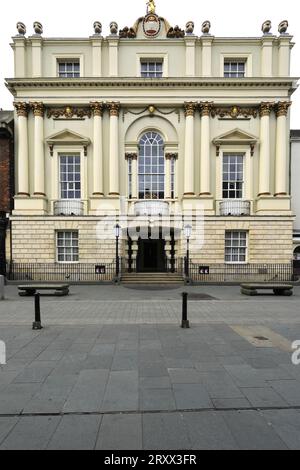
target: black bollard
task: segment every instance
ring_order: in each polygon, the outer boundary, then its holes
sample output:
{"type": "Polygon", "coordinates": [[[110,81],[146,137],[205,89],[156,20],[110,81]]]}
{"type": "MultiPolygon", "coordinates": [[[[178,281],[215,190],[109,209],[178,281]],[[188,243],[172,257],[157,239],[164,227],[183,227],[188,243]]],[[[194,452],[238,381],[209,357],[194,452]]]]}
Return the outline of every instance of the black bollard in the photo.
{"type": "Polygon", "coordinates": [[[43,328],[41,324],[40,304],[40,293],[39,295],[38,293],[34,295],[35,315],[35,320],[33,323],[32,329],[35,330],[39,330],[43,328]]]}
{"type": "Polygon", "coordinates": [[[185,329],[190,328],[189,322],[187,318],[187,309],[188,293],[184,292],[182,295],[183,302],[182,303],[182,322],[181,327],[185,329]]]}

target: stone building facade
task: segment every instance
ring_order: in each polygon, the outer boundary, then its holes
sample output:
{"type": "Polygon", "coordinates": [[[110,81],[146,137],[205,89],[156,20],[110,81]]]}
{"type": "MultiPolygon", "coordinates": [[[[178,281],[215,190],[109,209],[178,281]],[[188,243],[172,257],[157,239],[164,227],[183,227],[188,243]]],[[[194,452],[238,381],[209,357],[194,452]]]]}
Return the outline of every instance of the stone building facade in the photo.
{"type": "Polygon", "coordinates": [[[287,265],[291,262],[293,249],[293,218],[289,188],[289,119],[292,94],[297,86],[297,79],[290,77],[290,55],[293,43],[285,21],[279,25],[279,36],[271,33],[269,22],[263,23],[262,36],[253,38],[219,37],[213,35],[209,21],[202,23],[202,35],[196,36],[193,21],[187,23],[185,30],[172,26],[149,6],[146,15],[139,18],[132,27],[119,28],[115,22],[110,23],[110,34],[103,38],[101,22],[94,22],[94,34],[86,38],[44,38],[42,24],[35,22],[33,35],[26,37],[26,26],[20,22],[12,44],[15,60],[15,77],[7,80],[7,85],[14,97],[16,136],[16,191],[13,215],[13,259],[15,263],[98,264],[114,263],[116,252],[115,225],[120,226],[119,254],[122,259],[122,271],[176,271],[186,253],[189,238],[189,256],[192,263],[210,268],[217,264],[236,266],[279,263],[287,265]]]}
{"type": "Polygon", "coordinates": [[[0,275],[6,274],[6,265],[10,258],[9,217],[13,207],[14,181],[14,176],[13,172],[14,162],[13,136],[14,126],[14,113],[11,111],[6,111],[0,110],[0,275]]]}

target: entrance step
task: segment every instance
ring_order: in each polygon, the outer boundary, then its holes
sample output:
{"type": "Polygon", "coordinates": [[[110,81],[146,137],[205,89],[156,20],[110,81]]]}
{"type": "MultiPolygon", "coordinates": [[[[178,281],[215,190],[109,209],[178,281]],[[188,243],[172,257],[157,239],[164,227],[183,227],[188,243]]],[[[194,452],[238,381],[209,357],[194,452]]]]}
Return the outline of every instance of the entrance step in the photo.
{"type": "Polygon", "coordinates": [[[148,285],[149,284],[156,284],[160,285],[162,284],[166,285],[175,284],[182,285],[184,281],[183,282],[183,278],[180,274],[174,273],[124,273],[121,279],[123,284],[135,284],[139,285],[144,284],[148,285]]]}

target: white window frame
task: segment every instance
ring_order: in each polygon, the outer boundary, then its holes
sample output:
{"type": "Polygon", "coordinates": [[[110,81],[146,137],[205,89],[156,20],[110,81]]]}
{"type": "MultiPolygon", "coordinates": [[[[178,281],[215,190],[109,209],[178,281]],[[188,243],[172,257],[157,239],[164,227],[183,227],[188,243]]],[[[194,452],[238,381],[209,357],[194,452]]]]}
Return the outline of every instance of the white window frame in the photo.
{"type": "MultiPolygon", "coordinates": [[[[82,176],[81,157],[80,152],[68,152],[62,153],[60,152],[58,156],[59,162],[59,190],[60,200],[71,200],[69,201],[77,200],[81,200],[82,198],[82,188],[81,190],[82,184],[82,176]],[[77,182],[75,177],[74,181],[70,182],[72,184],[80,183],[80,196],[77,198],[69,198],[71,197],[63,198],[62,195],[62,190],[61,183],[62,185],[61,176],[61,158],[64,157],[77,157],[79,158],[80,172],[79,171],[80,178],[77,182]]],[[[73,191],[76,192],[75,188],[73,191]]],[[[72,190],[66,190],[68,191],[66,192],[70,191],[72,190]]],[[[75,174],[76,176],[76,172],[75,170],[75,174]]],[[[68,181],[65,182],[68,183],[68,181]]]]}
{"type": "Polygon", "coordinates": [[[80,78],[84,77],[84,56],[83,54],[73,53],[67,53],[63,54],[53,54],[53,66],[52,64],[53,70],[53,76],[66,80],[68,78],[60,77],[59,76],[59,62],[64,61],[64,59],[67,63],[67,61],[78,60],[80,65],[80,78]]]}
{"type": "MultiPolygon", "coordinates": [[[[55,232],[56,248],[56,262],[60,264],[78,264],[79,262],[79,231],[77,230],[70,230],[66,229],[64,230],[58,230],[55,232]],[[59,237],[57,236],[61,233],[77,233],[77,247],[72,246],[72,245],[69,247],[65,245],[60,246],[58,245],[58,241],[59,237]],[[69,248],[74,249],[72,248],[77,248],[78,251],[77,260],[69,261],[64,260],[64,261],[59,260],[59,248],[69,248]]],[[[64,252],[64,259],[66,255],[64,252]]],[[[73,252],[72,254],[72,258],[74,256],[73,252]]]]}
{"type": "Polygon", "coordinates": [[[249,240],[249,231],[236,229],[237,230],[225,230],[224,239],[224,260],[225,264],[229,265],[233,265],[238,264],[243,265],[248,264],[248,260],[249,240]],[[236,248],[240,249],[245,248],[245,261],[227,261],[226,258],[226,234],[228,233],[245,233],[246,235],[245,239],[246,241],[246,246],[244,247],[240,245],[237,247],[233,247],[235,246],[231,245],[230,249],[236,248]]]}
{"type": "MultiPolygon", "coordinates": [[[[220,56],[220,76],[225,78],[224,75],[224,65],[226,61],[231,61],[229,60],[236,61],[244,61],[245,63],[245,74],[244,78],[250,77],[254,76],[253,75],[253,58],[252,53],[234,53],[227,52],[229,53],[221,53],[220,56]]],[[[240,78],[240,80],[243,80],[243,78],[240,78]]]]}
{"type": "Polygon", "coordinates": [[[141,77],[141,65],[142,61],[149,61],[153,60],[162,61],[162,78],[167,78],[169,75],[169,66],[168,53],[156,53],[151,52],[153,53],[140,53],[136,54],[136,77],[142,78],[141,77]]]}
{"type": "MultiPolygon", "coordinates": [[[[224,151],[222,155],[222,199],[225,200],[242,200],[244,199],[245,187],[245,153],[243,152],[228,152],[224,151]],[[225,157],[238,157],[236,156],[242,157],[242,161],[243,179],[241,180],[236,179],[231,181],[230,179],[226,180],[226,182],[235,184],[240,182],[242,183],[242,187],[241,191],[242,195],[241,197],[235,197],[233,198],[229,197],[225,198],[224,195],[224,190],[223,186],[225,181],[224,178],[224,161],[225,157]]],[[[239,191],[236,189],[231,190],[230,188],[225,190],[229,192],[234,190],[235,194],[239,191]]],[[[229,170],[229,175],[230,173],[230,168],[229,170]]]]}

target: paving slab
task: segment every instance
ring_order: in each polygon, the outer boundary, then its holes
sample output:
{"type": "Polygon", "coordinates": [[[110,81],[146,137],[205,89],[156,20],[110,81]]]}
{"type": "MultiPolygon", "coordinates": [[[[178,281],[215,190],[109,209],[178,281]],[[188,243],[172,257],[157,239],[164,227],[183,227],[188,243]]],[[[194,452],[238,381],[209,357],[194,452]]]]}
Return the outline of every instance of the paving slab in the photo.
{"type": "Polygon", "coordinates": [[[48,450],[93,450],[95,447],[97,437],[102,417],[90,415],[88,416],[63,416],[52,437],[47,447],[48,450]]]}
{"type": "Polygon", "coordinates": [[[142,443],[142,417],[140,414],[128,415],[116,414],[118,415],[106,415],[103,417],[97,440],[96,447],[97,450],[141,450],[143,446],[142,443]]]}
{"type": "Polygon", "coordinates": [[[157,414],[143,414],[142,420],[143,428],[143,448],[146,450],[187,450],[191,449],[191,442],[183,416],[181,413],[173,413],[171,414],[163,413],[157,414]]]}
{"type": "Polygon", "coordinates": [[[157,388],[159,389],[151,388],[145,388],[140,391],[140,396],[139,409],[144,411],[157,410],[165,411],[170,410],[175,410],[176,406],[173,391],[171,388],[157,388]]]}
{"type": "Polygon", "coordinates": [[[138,385],[138,371],[112,371],[109,376],[104,398],[101,407],[101,411],[134,411],[138,409],[139,394],[138,385]]]}
{"type": "Polygon", "coordinates": [[[173,384],[173,390],[175,398],[177,409],[181,410],[194,409],[201,409],[212,408],[212,403],[208,393],[204,385],[200,384],[173,384]]]}
{"type": "Polygon", "coordinates": [[[63,411],[68,413],[73,412],[93,412],[100,411],[109,375],[109,370],[100,369],[98,370],[85,370],[81,371],[77,380],[64,406],[63,411]]]}
{"type": "Polygon", "coordinates": [[[289,449],[294,450],[300,450],[300,412],[293,410],[274,410],[270,411],[262,411],[262,415],[268,423],[273,428],[283,441],[287,445],[289,449]]]}

